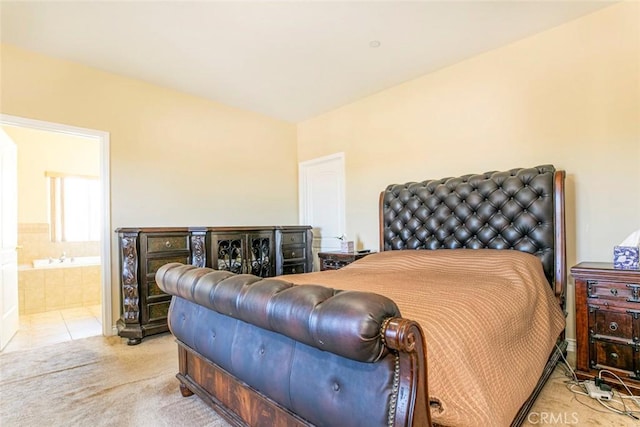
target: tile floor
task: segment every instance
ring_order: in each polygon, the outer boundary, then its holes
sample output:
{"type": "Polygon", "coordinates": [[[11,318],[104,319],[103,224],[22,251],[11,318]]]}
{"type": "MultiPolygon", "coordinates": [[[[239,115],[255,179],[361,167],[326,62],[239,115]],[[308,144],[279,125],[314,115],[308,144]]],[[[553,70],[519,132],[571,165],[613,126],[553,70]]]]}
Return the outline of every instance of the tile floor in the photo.
{"type": "Polygon", "coordinates": [[[101,305],[75,308],[20,316],[19,330],[2,352],[4,353],[18,350],[31,349],[51,344],[94,336],[102,334],[101,315],[101,305]]]}

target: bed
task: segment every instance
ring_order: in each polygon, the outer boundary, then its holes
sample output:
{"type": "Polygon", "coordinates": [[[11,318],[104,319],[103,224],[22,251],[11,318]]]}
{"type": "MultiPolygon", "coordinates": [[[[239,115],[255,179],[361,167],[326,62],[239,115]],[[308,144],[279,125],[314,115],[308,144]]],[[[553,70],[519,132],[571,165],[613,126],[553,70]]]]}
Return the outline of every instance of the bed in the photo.
{"type": "Polygon", "coordinates": [[[564,331],[566,274],[564,215],[564,171],[558,171],[551,165],[538,166],[388,186],[380,195],[380,250],[341,269],[266,279],[174,263],[160,267],[155,278],[159,286],[172,296],[168,326],[178,342],[180,390],[185,397],[195,393],[235,426],[280,426],[492,426],[520,425],[565,348],[564,331]]]}

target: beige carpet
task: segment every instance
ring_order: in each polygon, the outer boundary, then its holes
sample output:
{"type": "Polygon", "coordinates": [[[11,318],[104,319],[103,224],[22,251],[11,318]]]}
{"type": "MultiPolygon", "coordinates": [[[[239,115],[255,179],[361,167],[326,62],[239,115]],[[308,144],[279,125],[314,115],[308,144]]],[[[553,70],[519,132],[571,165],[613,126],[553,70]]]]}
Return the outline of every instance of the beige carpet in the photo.
{"type": "MultiPolygon", "coordinates": [[[[1,427],[18,426],[151,426],[225,427],[229,425],[196,396],[185,398],[181,396],[175,376],[177,369],[177,352],[175,343],[169,334],[147,338],[138,346],[127,346],[126,341],[118,337],[95,337],[47,346],[37,349],[0,354],[0,423],[1,427]]],[[[634,421],[627,417],[606,412],[598,403],[586,397],[576,396],[567,390],[562,369],[558,368],[536,402],[524,426],[558,426],[562,425],[619,427],[634,425],[634,421]]]]}
{"type": "Polygon", "coordinates": [[[127,346],[126,341],[118,337],[95,337],[46,346],[39,349],[12,352],[0,355],[0,423],[1,427],[18,426],[123,426],[197,426],[225,427],[229,425],[196,396],[185,398],[181,396],[175,376],[178,367],[176,345],[171,336],[165,335],[146,338],[141,345],[127,346]]]}
{"type": "MultiPolygon", "coordinates": [[[[558,365],[537,399],[523,425],[527,427],[536,426],[564,426],[571,425],[579,427],[586,426],[617,427],[640,426],[640,422],[627,416],[613,413],[605,408],[598,402],[589,397],[575,394],[569,391],[566,384],[569,379],[565,374],[564,366],[558,365]]],[[[628,401],[626,406],[631,409],[640,411],[640,406],[636,406],[628,401]]],[[[622,409],[622,406],[615,404],[614,407],[622,409]]]]}

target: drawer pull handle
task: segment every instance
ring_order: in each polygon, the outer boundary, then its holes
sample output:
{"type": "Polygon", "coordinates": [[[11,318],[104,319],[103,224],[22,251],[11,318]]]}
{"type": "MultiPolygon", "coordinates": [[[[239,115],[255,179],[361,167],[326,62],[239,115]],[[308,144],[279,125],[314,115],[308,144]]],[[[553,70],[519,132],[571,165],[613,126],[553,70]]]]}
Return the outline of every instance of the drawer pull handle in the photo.
{"type": "Polygon", "coordinates": [[[611,355],[610,356],[613,360],[617,360],[618,358],[619,357],[617,353],[613,352],[609,354],[611,355]]]}
{"type": "Polygon", "coordinates": [[[612,295],[617,296],[618,294],[618,290],[614,288],[610,289],[610,291],[612,295]]]}
{"type": "Polygon", "coordinates": [[[170,248],[172,245],[170,241],[166,241],[165,243],[165,247],[170,248]]]}
{"type": "Polygon", "coordinates": [[[292,257],[295,257],[296,253],[295,255],[295,251],[292,251],[291,254],[292,257]]]}
{"type": "Polygon", "coordinates": [[[611,322],[609,326],[609,329],[612,331],[616,331],[618,328],[619,327],[617,323],[615,322],[611,322]]]}

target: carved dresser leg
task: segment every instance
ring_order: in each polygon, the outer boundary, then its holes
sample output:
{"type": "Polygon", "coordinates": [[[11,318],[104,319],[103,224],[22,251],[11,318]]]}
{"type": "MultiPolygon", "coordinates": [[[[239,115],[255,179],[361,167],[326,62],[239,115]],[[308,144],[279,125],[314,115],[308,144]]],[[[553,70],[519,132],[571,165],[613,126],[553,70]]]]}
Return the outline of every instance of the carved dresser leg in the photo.
{"type": "Polygon", "coordinates": [[[180,384],[180,391],[182,396],[184,397],[188,397],[193,395],[194,394],[185,384],[181,383],[180,384]]]}

